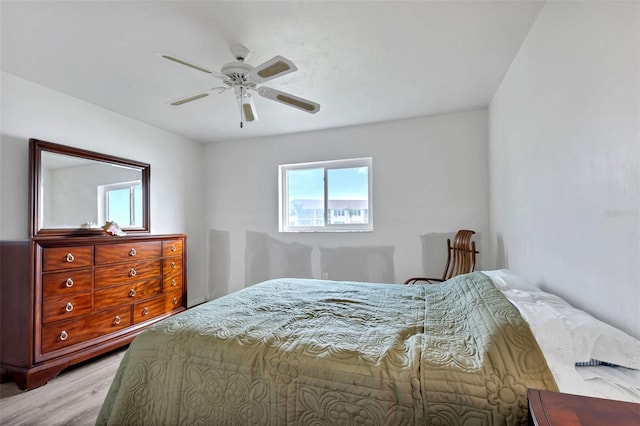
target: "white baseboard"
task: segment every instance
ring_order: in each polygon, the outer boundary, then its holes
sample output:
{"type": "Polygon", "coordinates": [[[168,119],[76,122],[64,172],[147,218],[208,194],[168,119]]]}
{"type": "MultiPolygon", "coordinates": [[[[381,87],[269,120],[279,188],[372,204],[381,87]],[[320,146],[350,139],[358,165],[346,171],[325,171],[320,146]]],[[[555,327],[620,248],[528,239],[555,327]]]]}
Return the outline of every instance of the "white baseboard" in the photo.
{"type": "Polygon", "coordinates": [[[187,304],[189,308],[203,303],[207,301],[205,297],[204,296],[194,299],[189,299],[187,304]]]}

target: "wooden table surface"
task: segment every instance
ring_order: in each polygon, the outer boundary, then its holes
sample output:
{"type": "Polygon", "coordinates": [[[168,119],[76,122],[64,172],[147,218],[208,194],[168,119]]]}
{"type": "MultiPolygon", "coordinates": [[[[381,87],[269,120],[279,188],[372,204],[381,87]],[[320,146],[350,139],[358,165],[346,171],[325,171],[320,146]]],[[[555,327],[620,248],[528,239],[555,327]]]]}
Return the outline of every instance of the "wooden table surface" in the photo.
{"type": "Polygon", "coordinates": [[[640,404],[560,393],[543,390],[528,389],[530,424],[537,426],[600,426],[604,425],[627,426],[640,426],[640,404]]]}

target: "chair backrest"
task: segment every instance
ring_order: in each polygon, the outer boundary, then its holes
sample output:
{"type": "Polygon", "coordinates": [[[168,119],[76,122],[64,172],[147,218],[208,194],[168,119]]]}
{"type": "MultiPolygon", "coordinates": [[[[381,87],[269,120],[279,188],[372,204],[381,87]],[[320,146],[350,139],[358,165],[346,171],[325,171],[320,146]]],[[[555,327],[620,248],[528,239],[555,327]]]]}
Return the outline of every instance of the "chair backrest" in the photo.
{"type": "Polygon", "coordinates": [[[447,239],[448,252],[447,261],[447,265],[443,274],[442,281],[447,280],[455,276],[468,273],[473,272],[476,264],[476,254],[480,252],[476,251],[475,241],[470,241],[475,231],[469,230],[460,230],[455,234],[453,245],[451,244],[451,240],[447,239]]]}

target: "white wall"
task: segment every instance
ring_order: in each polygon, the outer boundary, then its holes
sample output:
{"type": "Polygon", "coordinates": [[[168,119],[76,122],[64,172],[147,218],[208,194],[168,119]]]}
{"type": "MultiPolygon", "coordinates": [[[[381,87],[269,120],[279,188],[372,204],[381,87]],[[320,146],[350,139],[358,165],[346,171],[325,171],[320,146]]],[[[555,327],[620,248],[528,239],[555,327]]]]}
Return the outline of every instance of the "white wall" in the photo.
{"type": "Polygon", "coordinates": [[[145,162],[151,164],[151,233],[188,233],[188,293],[189,305],[202,301],[206,296],[205,273],[205,248],[203,212],[205,207],[200,194],[202,190],[202,145],[54,91],[3,72],[1,76],[2,97],[1,102],[0,176],[0,240],[26,239],[28,235],[28,139],[35,138],[145,162]]]}
{"type": "Polygon", "coordinates": [[[478,231],[481,255],[486,255],[488,226],[487,110],[480,110],[293,135],[208,145],[205,152],[206,184],[208,198],[206,227],[209,231],[210,251],[209,255],[211,296],[217,297],[264,279],[282,276],[322,277],[322,272],[329,272],[329,280],[402,281],[410,276],[429,274],[437,277],[442,274],[446,257],[446,238],[460,228],[469,228],[478,231]],[[373,189],[374,231],[367,233],[278,233],[278,164],[373,156],[373,189]]]}
{"type": "Polygon", "coordinates": [[[506,267],[567,299],[577,306],[635,336],[640,338],[640,106],[640,2],[547,2],[490,105],[490,181],[491,243],[497,266],[506,267]]]}

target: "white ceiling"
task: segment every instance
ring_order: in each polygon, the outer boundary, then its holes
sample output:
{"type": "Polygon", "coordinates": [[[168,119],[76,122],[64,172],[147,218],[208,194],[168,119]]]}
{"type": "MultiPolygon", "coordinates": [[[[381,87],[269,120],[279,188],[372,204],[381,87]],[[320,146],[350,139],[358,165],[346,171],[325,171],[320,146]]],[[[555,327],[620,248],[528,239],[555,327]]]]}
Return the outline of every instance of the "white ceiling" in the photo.
{"type": "Polygon", "coordinates": [[[203,143],[315,130],[414,117],[487,105],[544,3],[540,1],[290,1],[43,1],[0,1],[1,34],[1,66],[4,71],[118,113],[203,143]],[[255,95],[255,102],[259,120],[239,128],[239,110],[231,90],[177,107],[168,105],[169,101],[220,85],[221,80],[161,58],[157,53],[168,53],[213,70],[234,59],[228,49],[235,44],[243,44],[252,51],[246,62],[255,66],[279,54],[295,62],[299,71],[270,81],[264,85],[321,103],[321,110],[314,116],[255,95]]]}

